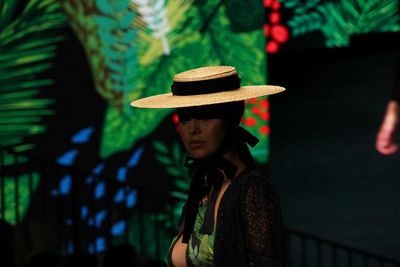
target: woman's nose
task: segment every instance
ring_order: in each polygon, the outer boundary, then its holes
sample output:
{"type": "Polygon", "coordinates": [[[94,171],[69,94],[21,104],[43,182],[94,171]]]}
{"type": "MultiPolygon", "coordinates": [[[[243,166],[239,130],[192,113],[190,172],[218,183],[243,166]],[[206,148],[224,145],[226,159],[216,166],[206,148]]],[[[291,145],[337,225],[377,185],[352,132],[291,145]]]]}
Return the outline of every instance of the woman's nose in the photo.
{"type": "Polygon", "coordinates": [[[196,119],[190,119],[189,124],[189,133],[192,134],[196,134],[200,133],[199,121],[196,119]]]}

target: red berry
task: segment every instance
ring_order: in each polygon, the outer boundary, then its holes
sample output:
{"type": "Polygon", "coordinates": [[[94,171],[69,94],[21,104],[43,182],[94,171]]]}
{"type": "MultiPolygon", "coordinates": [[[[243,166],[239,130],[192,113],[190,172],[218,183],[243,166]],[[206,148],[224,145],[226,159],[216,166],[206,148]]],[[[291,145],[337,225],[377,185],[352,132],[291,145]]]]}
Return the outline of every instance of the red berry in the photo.
{"type": "Polygon", "coordinates": [[[266,52],[271,54],[276,53],[278,52],[279,48],[279,46],[277,42],[273,40],[272,40],[268,42],[267,43],[266,48],[266,52]]]}
{"type": "Polygon", "coordinates": [[[282,25],[273,25],[271,29],[271,34],[272,38],[276,40],[277,42],[282,43],[286,42],[288,40],[289,36],[289,35],[288,31],[286,27],[282,25]]]}
{"type": "Polygon", "coordinates": [[[259,129],[260,133],[266,135],[268,135],[270,132],[270,128],[267,126],[261,126],[259,129]]]}

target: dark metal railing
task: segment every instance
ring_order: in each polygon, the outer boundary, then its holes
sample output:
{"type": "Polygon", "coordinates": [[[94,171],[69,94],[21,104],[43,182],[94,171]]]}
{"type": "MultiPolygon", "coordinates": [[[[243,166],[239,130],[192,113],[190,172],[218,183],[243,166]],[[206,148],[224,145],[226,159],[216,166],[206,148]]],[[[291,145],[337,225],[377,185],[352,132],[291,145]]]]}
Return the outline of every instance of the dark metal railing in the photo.
{"type": "MultiPolygon", "coordinates": [[[[20,154],[9,148],[0,149],[0,218],[8,220],[15,224],[29,224],[33,222],[45,223],[55,226],[59,245],[58,250],[64,254],[79,250],[89,250],[93,253],[99,252],[116,243],[129,243],[135,246],[139,253],[156,258],[164,258],[171,239],[177,231],[173,222],[177,222],[179,218],[174,210],[179,209],[182,204],[183,200],[149,188],[144,188],[130,183],[117,181],[114,177],[95,174],[90,171],[84,171],[68,166],[64,166],[57,163],[20,154]],[[134,208],[129,208],[125,205],[117,204],[113,199],[117,191],[123,189],[125,200],[128,190],[136,190],[138,199],[134,208]],[[67,175],[71,176],[70,194],[58,198],[51,195],[51,190],[58,187],[59,178],[67,175]],[[127,221],[123,232],[116,236],[112,234],[112,230],[119,218],[127,221]],[[103,197],[100,202],[96,197],[97,191],[103,183],[106,189],[103,197]],[[100,227],[96,227],[102,211],[106,211],[104,222],[100,227]],[[29,210],[22,211],[22,203],[29,203],[29,210]],[[9,185],[13,184],[13,190],[6,191],[6,179],[9,185]],[[5,206],[11,203],[13,208],[12,214],[5,206]],[[84,181],[89,177],[93,178],[91,185],[84,181]],[[86,218],[82,214],[83,210],[87,210],[86,218]],[[38,185],[38,176],[41,177],[38,185]]],[[[291,229],[287,229],[290,252],[290,266],[295,267],[400,267],[400,262],[318,237],[291,229]]]]}
{"type": "Polygon", "coordinates": [[[400,262],[389,258],[349,246],[333,241],[325,239],[306,233],[291,229],[287,229],[289,241],[290,255],[290,266],[297,267],[368,267],[400,267],[400,262]]]}

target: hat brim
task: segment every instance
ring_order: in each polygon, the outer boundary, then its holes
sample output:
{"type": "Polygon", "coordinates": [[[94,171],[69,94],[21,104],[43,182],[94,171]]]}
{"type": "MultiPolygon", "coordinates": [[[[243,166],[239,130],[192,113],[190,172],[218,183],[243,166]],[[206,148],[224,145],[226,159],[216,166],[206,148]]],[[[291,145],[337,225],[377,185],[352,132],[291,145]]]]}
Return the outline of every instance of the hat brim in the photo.
{"type": "Polygon", "coordinates": [[[136,100],[130,103],[132,106],[140,108],[177,108],[208,105],[231,102],[240,101],[260,97],[279,93],[285,90],[283,87],[270,85],[254,85],[252,86],[243,86],[236,90],[207,94],[196,95],[180,96],[174,95],[171,93],[162,94],[148,97],[136,100]]]}

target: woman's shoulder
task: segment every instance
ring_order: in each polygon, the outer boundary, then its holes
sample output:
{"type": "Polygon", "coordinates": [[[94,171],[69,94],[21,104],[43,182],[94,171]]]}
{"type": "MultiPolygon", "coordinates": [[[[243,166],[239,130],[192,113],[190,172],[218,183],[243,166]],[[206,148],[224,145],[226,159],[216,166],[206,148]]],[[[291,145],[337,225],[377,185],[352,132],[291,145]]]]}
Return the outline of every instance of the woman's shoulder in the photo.
{"type": "Polygon", "coordinates": [[[237,189],[235,190],[239,190],[241,191],[246,190],[246,191],[252,188],[256,188],[260,189],[264,191],[271,191],[275,192],[275,189],[269,178],[254,168],[247,168],[233,180],[231,185],[237,189]]]}
{"type": "Polygon", "coordinates": [[[270,183],[269,179],[263,174],[261,172],[254,168],[247,168],[241,172],[233,181],[233,183],[244,184],[258,184],[258,183],[262,184],[266,183],[266,184],[270,183]]]}
{"type": "Polygon", "coordinates": [[[246,210],[251,203],[257,203],[262,206],[271,203],[279,203],[279,196],[277,190],[268,177],[264,175],[255,169],[245,169],[238,177],[234,178],[230,186],[224,195],[224,204],[227,208],[231,207],[234,211],[238,206],[246,210]]]}

